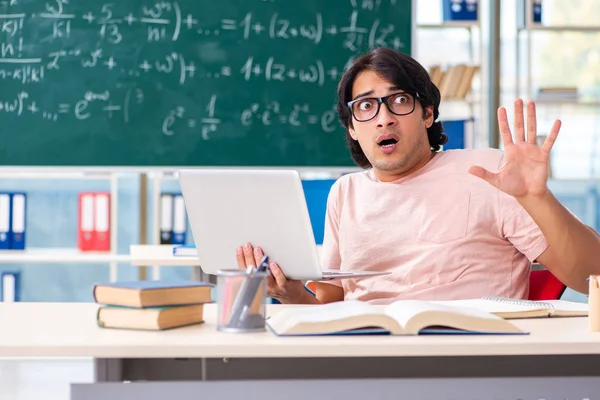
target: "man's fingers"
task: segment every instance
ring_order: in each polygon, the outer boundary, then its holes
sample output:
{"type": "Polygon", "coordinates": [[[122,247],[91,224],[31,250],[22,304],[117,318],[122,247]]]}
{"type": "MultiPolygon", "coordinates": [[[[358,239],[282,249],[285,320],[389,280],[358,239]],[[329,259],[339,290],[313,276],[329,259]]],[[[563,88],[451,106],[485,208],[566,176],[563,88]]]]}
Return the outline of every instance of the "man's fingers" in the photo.
{"type": "Polygon", "coordinates": [[[556,120],[553,125],[542,147],[542,149],[548,153],[550,152],[557,138],[561,126],[561,122],[560,120],[556,120]]]}
{"type": "Polygon", "coordinates": [[[276,263],[271,263],[269,267],[272,275],[274,278],[276,282],[278,287],[283,287],[287,284],[287,279],[279,267],[276,263]]]}
{"type": "Polygon", "coordinates": [[[515,142],[524,142],[525,140],[524,115],[523,112],[523,103],[521,99],[517,99],[514,103],[514,128],[515,142]]]}
{"type": "Polygon", "coordinates": [[[513,141],[511,133],[506,110],[504,107],[500,107],[497,114],[499,126],[499,130],[500,134],[504,147],[506,147],[513,143],[513,141]]]}
{"type": "Polygon", "coordinates": [[[264,254],[261,248],[259,247],[258,247],[254,249],[254,265],[258,267],[263,258],[264,254]]]}
{"type": "Polygon", "coordinates": [[[486,181],[490,184],[496,187],[497,187],[497,179],[498,175],[495,173],[489,171],[479,166],[470,166],[467,172],[486,181]]]}
{"type": "Polygon", "coordinates": [[[537,144],[537,121],[535,103],[531,100],[527,105],[527,142],[531,144],[537,144]]]}
{"type": "Polygon", "coordinates": [[[255,267],[256,266],[254,260],[253,249],[250,243],[246,243],[244,247],[244,253],[245,265],[246,267],[251,266],[255,267]]]}
{"type": "Polygon", "coordinates": [[[239,268],[244,269],[246,268],[246,264],[245,261],[242,247],[241,246],[236,248],[236,260],[239,268]]]}

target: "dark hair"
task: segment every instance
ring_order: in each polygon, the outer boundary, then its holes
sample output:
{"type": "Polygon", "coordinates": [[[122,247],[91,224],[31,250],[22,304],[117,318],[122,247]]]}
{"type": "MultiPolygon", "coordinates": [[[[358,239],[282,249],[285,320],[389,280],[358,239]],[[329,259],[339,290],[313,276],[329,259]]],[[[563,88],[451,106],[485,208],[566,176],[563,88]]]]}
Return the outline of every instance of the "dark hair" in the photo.
{"type": "Polygon", "coordinates": [[[352,116],[347,104],[352,98],[352,88],[355,80],[359,73],[365,70],[374,71],[390,82],[408,92],[417,92],[424,113],[423,118],[425,118],[425,107],[433,105],[433,125],[427,129],[428,140],[432,151],[439,151],[441,146],[448,142],[448,137],[443,131],[443,127],[441,121],[436,121],[439,115],[440,91],[432,81],[427,71],[413,58],[400,52],[384,47],[379,47],[358,58],[343,75],[338,86],[338,100],[337,109],[339,118],[346,130],[346,140],[351,152],[351,156],[357,165],[368,169],[371,165],[358,143],[350,136],[349,129],[352,125],[352,116]]]}

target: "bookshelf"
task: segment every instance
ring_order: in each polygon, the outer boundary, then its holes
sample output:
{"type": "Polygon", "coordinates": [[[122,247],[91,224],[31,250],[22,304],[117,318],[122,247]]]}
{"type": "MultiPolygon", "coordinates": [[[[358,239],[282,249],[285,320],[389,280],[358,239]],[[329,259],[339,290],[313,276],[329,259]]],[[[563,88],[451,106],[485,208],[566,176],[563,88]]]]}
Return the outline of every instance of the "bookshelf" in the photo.
{"type": "MultiPolygon", "coordinates": [[[[418,38],[423,32],[432,31],[439,31],[466,32],[467,40],[466,58],[458,61],[452,56],[433,57],[423,54],[420,61],[429,71],[433,81],[440,91],[441,97],[440,113],[442,122],[446,120],[473,120],[473,129],[465,136],[465,147],[475,147],[486,144],[488,139],[484,137],[484,126],[481,117],[483,96],[482,91],[483,85],[481,68],[483,63],[482,52],[483,37],[480,20],[473,21],[445,21],[438,23],[424,23],[416,25],[418,38]]],[[[428,46],[417,46],[418,50],[428,46]]]]}
{"type": "MultiPolygon", "coordinates": [[[[118,234],[119,185],[118,180],[118,171],[90,168],[92,169],[58,168],[47,167],[40,169],[33,167],[18,168],[7,167],[0,169],[0,180],[6,179],[27,180],[39,179],[44,180],[103,180],[108,182],[110,197],[110,250],[106,252],[82,251],[76,247],[32,247],[26,242],[25,250],[0,250],[0,264],[53,263],[72,263],[109,264],[109,281],[116,281],[118,274],[118,263],[129,262],[129,254],[117,254],[118,234]]],[[[30,225],[35,217],[28,211],[26,225],[30,225]]],[[[72,213],[77,213],[76,208],[72,213]]],[[[77,225],[72,228],[77,230],[77,225]]]]}
{"type": "MultiPolygon", "coordinates": [[[[538,113],[538,125],[550,125],[555,118],[563,120],[562,136],[553,151],[552,163],[553,179],[561,180],[572,179],[598,179],[597,147],[600,142],[600,120],[596,116],[600,110],[600,72],[590,60],[600,43],[600,25],[595,26],[590,23],[591,15],[576,17],[567,17],[566,7],[571,7],[568,3],[560,3],[536,2],[532,0],[521,0],[517,6],[518,19],[515,34],[515,73],[514,77],[515,97],[536,101],[538,113]],[[554,44],[562,56],[549,57],[554,44]],[[545,77],[540,75],[540,71],[545,72],[545,77]],[[553,9],[543,7],[559,7],[553,9]]],[[[600,10],[596,4],[593,10],[600,10]]],[[[588,7],[594,3],[588,2],[588,7]]]]}
{"type": "MultiPolygon", "coordinates": [[[[536,49],[532,42],[535,35],[543,35],[547,33],[559,34],[564,33],[596,34],[600,33],[600,26],[563,24],[565,25],[548,25],[541,22],[534,22],[534,0],[524,0],[517,6],[520,7],[518,11],[520,15],[516,30],[515,85],[517,91],[516,96],[521,96],[536,101],[536,104],[545,104],[556,105],[560,104],[579,105],[589,107],[595,107],[600,106],[600,91],[596,97],[588,97],[580,99],[576,98],[562,98],[558,96],[554,99],[540,99],[534,90],[535,82],[533,71],[533,60],[536,55],[536,49]]],[[[568,43],[561,43],[562,47],[568,46],[568,43]]]]}

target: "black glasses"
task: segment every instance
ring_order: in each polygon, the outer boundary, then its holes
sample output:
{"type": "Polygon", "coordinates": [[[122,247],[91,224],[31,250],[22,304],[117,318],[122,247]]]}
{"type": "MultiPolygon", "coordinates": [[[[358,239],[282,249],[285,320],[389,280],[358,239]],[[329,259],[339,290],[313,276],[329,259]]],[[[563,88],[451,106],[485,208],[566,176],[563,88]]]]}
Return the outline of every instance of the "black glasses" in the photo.
{"type": "Polygon", "coordinates": [[[356,121],[361,122],[365,122],[375,118],[378,114],[382,103],[385,103],[386,107],[391,113],[399,116],[411,114],[414,110],[416,101],[419,97],[418,93],[400,92],[381,97],[362,98],[348,102],[347,105],[356,121]]]}

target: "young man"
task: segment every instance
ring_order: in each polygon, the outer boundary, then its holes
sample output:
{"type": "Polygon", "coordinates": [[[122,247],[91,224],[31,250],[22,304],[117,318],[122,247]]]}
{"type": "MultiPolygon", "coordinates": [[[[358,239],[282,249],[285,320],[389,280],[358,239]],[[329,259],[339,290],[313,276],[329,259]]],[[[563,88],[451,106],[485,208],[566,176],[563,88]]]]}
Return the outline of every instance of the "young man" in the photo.
{"type": "MultiPolygon", "coordinates": [[[[325,234],[321,257],[323,269],[390,271],[390,275],[316,283],[316,297],[305,291],[302,282],[286,279],[276,264],[272,265],[268,294],[284,303],[323,303],[351,299],[380,303],[388,303],[401,298],[440,300],[470,298],[492,295],[527,298],[531,263],[537,260],[568,286],[580,292],[587,292],[587,276],[600,271],[600,236],[583,224],[559,203],[547,187],[549,153],[561,126],[556,120],[542,148],[536,144],[536,117],[534,103],[527,104],[527,120],[525,124],[522,100],[515,101],[514,142],[504,108],[498,109],[498,119],[504,150],[490,149],[438,151],[447,140],[437,116],[441,95],[424,68],[411,57],[387,48],[377,48],[355,61],[341,79],[338,90],[338,111],[354,161],[366,171],[344,175],[333,185],[328,199],[325,234]]],[[[262,251],[248,244],[238,250],[238,263],[243,267],[261,258],[262,251]]]]}

